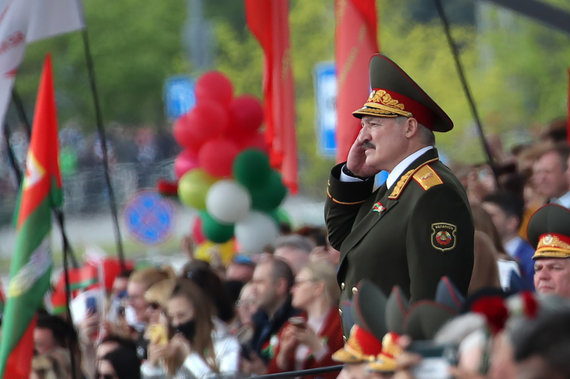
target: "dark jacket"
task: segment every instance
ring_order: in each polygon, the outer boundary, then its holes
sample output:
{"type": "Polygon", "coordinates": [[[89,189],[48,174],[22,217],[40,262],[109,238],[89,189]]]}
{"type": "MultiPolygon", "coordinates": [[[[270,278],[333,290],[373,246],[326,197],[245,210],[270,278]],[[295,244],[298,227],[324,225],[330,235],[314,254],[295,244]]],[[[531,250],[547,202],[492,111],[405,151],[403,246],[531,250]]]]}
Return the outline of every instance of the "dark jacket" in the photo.
{"type": "Polygon", "coordinates": [[[291,296],[289,296],[283,305],[279,308],[270,320],[268,316],[263,310],[259,310],[251,317],[254,325],[254,333],[251,341],[250,348],[258,354],[263,359],[266,364],[273,358],[277,342],[274,337],[285,323],[290,317],[298,315],[301,311],[291,306],[291,296]],[[275,342],[273,343],[272,338],[275,342]]]}
{"type": "Polygon", "coordinates": [[[388,296],[395,285],[399,285],[412,302],[421,299],[433,299],[438,281],[446,274],[462,293],[466,295],[473,267],[473,243],[474,227],[467,196],[460,182],[446,166],[439,161],[436,149],[431,149],[423,154],[410,165],[390,189],[384,185],[372,193],[373,179],[362,182],[341,182],[339,178],[342,164],[333,167],[329,181],[328,196],[325,206],[325,218],[331,245],[341,252],[339,268],[337,277],[341,290],[341,301],[351,298],[359,281],[364,278],[370,279],[388,296]]]}

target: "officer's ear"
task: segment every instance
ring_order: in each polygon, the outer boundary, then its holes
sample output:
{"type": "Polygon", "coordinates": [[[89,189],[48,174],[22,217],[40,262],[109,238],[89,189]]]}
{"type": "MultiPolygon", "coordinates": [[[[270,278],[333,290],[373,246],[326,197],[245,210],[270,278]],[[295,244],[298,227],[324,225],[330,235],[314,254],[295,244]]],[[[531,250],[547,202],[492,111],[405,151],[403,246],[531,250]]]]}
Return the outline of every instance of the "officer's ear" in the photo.
{"type": "Polygon", "coordinates": [[[407,138],[411,138],[418,133],[419,125],[416,119],[412,117],[408,118],[406,118],[404,126],[404,134],[407,138]]]}

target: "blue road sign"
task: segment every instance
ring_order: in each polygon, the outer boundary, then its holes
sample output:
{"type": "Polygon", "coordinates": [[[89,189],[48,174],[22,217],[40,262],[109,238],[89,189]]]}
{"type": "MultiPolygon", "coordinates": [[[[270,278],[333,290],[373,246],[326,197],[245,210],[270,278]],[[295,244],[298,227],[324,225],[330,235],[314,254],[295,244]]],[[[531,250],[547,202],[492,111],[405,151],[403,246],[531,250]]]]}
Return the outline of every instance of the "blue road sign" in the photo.
{"type": "Polygon", "coordinates": [[[147,245],[155,245],[164,242],[172,233],[174,226],[174,208],[170,200],[166,199],[153,190],[144,190],[135,194],[126,204],[124,210],[124,218],[127,228],[131,235],[141,242],[147,245]]]}
{"type": "Polygon", "coordinates": [[[172,120],[176,119],[193,108],[196,102],[195,95],[195,82],[188,77],[182,76],[174,76],[167,79],[164,86],[164,99],[166,114],[168,119],[172,120]]]}
{"type": "Polygon", "coordinates": [[[321,62],[316,65],[314,71],[314,77],[316,100],[316,120],[319,146],[319,150],[323,156],[327,156],[334,157],[336,153],[336,102],[337,91],[336,68],[334,62],[321,62]]]}

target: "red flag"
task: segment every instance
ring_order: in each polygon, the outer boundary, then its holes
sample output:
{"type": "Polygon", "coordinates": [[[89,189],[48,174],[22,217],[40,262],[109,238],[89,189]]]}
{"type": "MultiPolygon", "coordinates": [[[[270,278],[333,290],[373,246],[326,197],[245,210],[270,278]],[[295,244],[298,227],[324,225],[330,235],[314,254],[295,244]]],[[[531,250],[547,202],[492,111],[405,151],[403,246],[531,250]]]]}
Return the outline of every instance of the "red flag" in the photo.
{"type": "Polygon", "coordinates": [[[337,147],[337,162],[341,162],[346,160],[348,152],[360,129],[360,121],[352,116],[352,112],[363,105],[369,93],[369,82],[368,67],[370,58],[378,51],[377,32],[377,21],[375,0],[335,0],[336,20],[336,54],[337,76],[337,127],[336,131],[337,147]]]}
{"type": "Polygon", "coordinates": [[[16,224],[17,236],[11,262],[10,282],[6,292],[6,305],[4,311],[0,348],[0,377],[11,378],[29,378],[33,348],[33,331],[36,320],[35,312],[42,305],[43,297],[50,284],[52,257],[49,242],[51,226],[51,208],[62,204],[61,177],[58,161],[57,116],[51,64],[49,53],[45,60],[36,103],[32,133],[26,163],[26,172],[22,185],[16,224]]]}
{"type": "Polygon", "coordinates": [[[263,86],[265,119],[266,123],[266,139],[270,148],[270,158],[272,166],[280,169],[284,183],[292,193],[296,193],[298,189],[297,174],[297,153],[295,123],[294,87],[292,65],[290,51],[288,14],[288,0],[269,1],[265,0],[245,0],[246,19],[250,29],[257,39],[264,51],[264,63],[263,86]]]}

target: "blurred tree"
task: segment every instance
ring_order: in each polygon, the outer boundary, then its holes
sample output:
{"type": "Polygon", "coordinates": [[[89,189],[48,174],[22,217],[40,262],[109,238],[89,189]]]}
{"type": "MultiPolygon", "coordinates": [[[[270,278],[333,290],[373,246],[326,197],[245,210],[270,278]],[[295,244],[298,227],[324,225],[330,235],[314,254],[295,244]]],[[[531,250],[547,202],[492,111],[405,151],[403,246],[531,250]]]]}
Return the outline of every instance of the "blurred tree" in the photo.
{"type": "MultiPolygon", "coordinates": [[[[565,114],[567,81],[566,67],[570,61],[570,48],[567,35],[492,4],[475,3],[475,27],[469,23],[469,12],[459,4],[443,1],[452,23],[452,34],[459,48],[462,62],[486,132],[500,134],[520,130],[524,131],[565,114]]],[[[167,0],[150,4],[128,0],[102,3],[94,0],[85,0],[84,4],[100,99],[105,123],[116,121],[129,126],[141,123],[164,124],[163,83],[168,76],[178,74],[197,74],[183,51],[182,35],[188,0],[167,0]]],[[[426,16],[427,3],[419,7],[417,0],[378,0],[379,38],[382,51],[395,60],[449,113],[455,124],[453,132],[438,135],[438,147],[452,160],[474,163],[484,159],[472,119],[439,19],[426,16]],[[417,22],[423,17],[431,22],[417,22]]],[[[316,138],[313,68],[317,62],[334,60],[334,1],[312,1],[290,0],[290,13],[292,57],[295,78],[297,130],[302,192],[322,196],[332,160],[319,157],[316,138]]],[[[95,121],[81,34],[77,32],[30,45],[15,84],[24,100],[28,113],[32,112],[41,64],[46,50],[53,53],[57,98],[61,123],[73,118],[93,130],[95,121]]],[[[215,24],[215,60],[212,68],[221,71],[232,80],[236,94],[251,93],[261,98],[263,52],[245,25],[243,1],[203,1],[205,16],[215,24]]],[[[568,0],[547,0],[553,5],[568,9],[568,0]]],[[[15,120],[13,109],[9,116],[15,120]]]]}
{"type": "MultiPolygon", "coordinates": [[[[132,0],[102,3],[96,0],[83,1],[100,102],[105,122],[116,121],[127,124],[137,124],[145,122],[162,124],[164,117],[162,93],[164,80],[170,75],[188,73],[190,66],[183,54],[181,39],[181,30],[186,14],[184,0],[167,0],[150,3],[143,3],[132,0]]],[[[24,99],[28,109],[32,110],[42,59],[47,51],[52,51],[60,124],[71,118],[75,118],[88,128],[94,128],[95,118],[81,32],[76,32],[30,45],[17,77],[16,86],[24,99]]]]}

